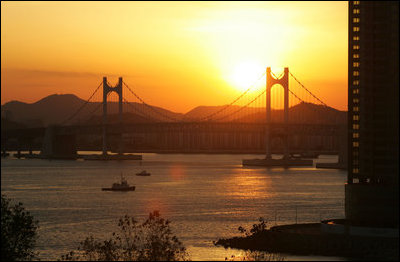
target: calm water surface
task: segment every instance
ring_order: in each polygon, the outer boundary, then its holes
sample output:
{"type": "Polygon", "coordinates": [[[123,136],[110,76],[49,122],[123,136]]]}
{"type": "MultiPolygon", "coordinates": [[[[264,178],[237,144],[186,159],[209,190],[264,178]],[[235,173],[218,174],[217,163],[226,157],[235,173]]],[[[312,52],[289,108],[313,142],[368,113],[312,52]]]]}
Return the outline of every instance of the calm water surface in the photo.
{"type": "MultiPolygon", "coordinates": [[[[38,246],[41,258],[46,260],[55,259],[77,247],[80,241],[90,234],[104,239],[117,229],[117,222],[120,217],[127,214],[142,222],[152,210],[159,210],[162,216],[172,221],[173,230],[187,248],[192,260],[222,260],[233,255],[240,255],[243,251],[213,246],[212,242],[221,237],[225,238],[240,235],[237,229],[240,225],[249,228],[261,216],[269,220],[269,225],[295,223],[316,222],[326,218],[344,218],[344,184],[346,180],[346,171],[317,169],[313,167],[289,168],[243,168],[240,161],[244,158],[259,158],[263,156],[247,155],[215,155],[143,154],[143,161],[73,161],[6,158],[1,160],[1,192],[16,201],[21,201],[40,223],[38,246]],[[134,192],[113,192],[101,191],[101,187],[109,187],[120,178],[121,172],[136,189],[134,192]],[[139,177],[134,174],[144,169],[152,173],[150,177],[139,177]]],[[[286,260],[342,260],[341,258],[323,257],[308,257],[286,255],[286,260]]],[[[333,162],[338,161],[336,156],[324,156],[314,161],[333,162]]]]}

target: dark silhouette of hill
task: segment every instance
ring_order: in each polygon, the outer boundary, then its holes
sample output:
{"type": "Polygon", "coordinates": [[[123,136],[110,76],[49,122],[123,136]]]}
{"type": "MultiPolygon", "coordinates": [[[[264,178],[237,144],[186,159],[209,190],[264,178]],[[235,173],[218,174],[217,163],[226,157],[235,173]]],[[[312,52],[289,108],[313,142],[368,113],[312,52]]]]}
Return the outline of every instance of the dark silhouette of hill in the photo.
{"type": "MultiPolygon", "coordinates": [[[[46,97],[34,103],[25,103],[17,101],[11,101],[1,106],[1,111],[10,113],[13,117],[13,121],[17,122],[28,127],[47,126],[53,124],[60,124],[67,119],[83,105],[85,104],[85,101],[72,94],[59,95],[55,94],[46,97]]],[[[159,121],[161,120],[165,121],[166,117],[180,119],[182,114],[173,112],[159,107],[151,106],[147,106],[140,103],[131,103],[129,104],[123,103],[123,112],[128,113],[124,118],[137,122],[159,121]]],[[[78,115],[68,122],[68,124],[74,124],[83,123],[89,121],[97,121],[96,116],[102,116],[102,102],[89,102],[78,115]]],[[[109,118],[112,119],[112,115],[118,113],[118,102],[109,102],[107,107],[109,118]]]]}
{"type": "MultiPolygon", "coordinates": [[[[129,104],[123,103],[123,123],[145,123],[170,121],[173,119],[187,121],[198,121],[209,115],[217,112],[223,110],[223,111],[213,116],[213,121],[257,122],[265,122],[266,117],[265,112],[265,108],[254,108],[235,106],[231,106],[227,108],[224,106],[199,106],[191,110],[185,114],[177,113],[158,107],[145,105],[140,103],[131,103],[129,104]]],[[[2,116],[2,125],[11,126],[41,127],[53,124],[61,124],[76,111],[85,104],[85,101],[72,94],[64,95],[50,95],[34,103],[29,104],[17,101],[12,101],[1,106],[2,116]]],[[[347,124],[347,112],[337,110],[333,108],[307,103],[301,103],[294,106],[289,109],[289,118],[290,122],[317,124],[347,124]]],[[[71,125],[78,124],[102,124],[102,102],[89,102],[83,108],[83,110],[67,123],[71,125]]],[[[118,102],[108,102],[108,120],[109,124],[118,123],[118,102]]],[[[272,110],[270,119],[274,122],[283,122],[283,110],[272,110]]]]}
{"type": "MultiPolygon", "coordinates": [[[[217,112],[227,106],[223,105],[225,106],[198,106],[191,110],[185,114],[183,119],[189,121],[198,121],[198,120],[217,112]]],[[[215,115],[215,117],[218,117],[225,114],[229,111],[236,110],[240,109],[240,106],[234,105],[228,108],[220,113],[215,115]]]]}
{"type": "Polygon", "coordinates": [[[56,95],[51,95],[31,104],[17,101],[12,101],[1,106],[1,110],[10,112],[12,114],[13,120],[18,122],[29,127],[34,127],[32,122],[35,121],[40,124],[35,125],[38,126],[46,126],[49,124],[53,124],[57,123],[61,119],[67,117],[67,113],[77,108],[85,102],[74,95],[58,95],[54,94],[56,95]]]}
{"type": "MultiPolygon", "coordinates": [[[[289,121],[299,123],[322,124],[347,124],[347,112],[337,110],[333,108],[309,103],[301,103],[289,108],[289,121]]],[[[213,118],[217,121],[251,122],[257,122],[261,123],[266,121],[266,117],[265,108],[251,108],[253,107],[242,108],[238,106],[234,106],[224,110],[220,113],[216,114],[213,118]]],[[[199,106],[190,111],[186,114],[184,119],[189,119],[193,121],[204,118],[206,116],[216,112],[224,108],[226,106],[199,106]]],[[[284,116],[283,108],[282,110],[271,110],[271,122],[283,122],[284,116]]]]}
{"type": "Polygon", "coordinates": [[[2,117],[1,120],[1,130],[15,129],[19,129],[26,128],[26,126],[20,123],[7,119],[2,117]]]}
{"type": "MultiPolygon", "coordinates": [[[[158,122],[158,119],[152,118],[144,117],[140,115],[132,113],[123,113],[122,116],[122,122],[123,124],[142,123],[151,123],[158,122]]],[[[93,125],[97,125],[102,124],[103,118],[99,115],[95,115],[97,116],[93,116],[83,123],[81,124],[93,125]]],[[[109,114],[107,118],[108,124],[118,124],[119,122],[119,115],[117,114],[109,114]]]]}
{"type": "MultiPolygon", "coordinates": [[[[290,108],[289,109],[289,121],[292,123],[298,123],[321,124],[347,124],[347,112],[338,110],[333,108],[315,104],[302,102],[290,108]]],[[[266,122],[266,117],[265,108],[259,111],[239,118],[234,121],[241,122],[266,122]]],[[[271,122],[283,122],[284,116],[283,108],[282,110],[271,110],[271,122]]]]}

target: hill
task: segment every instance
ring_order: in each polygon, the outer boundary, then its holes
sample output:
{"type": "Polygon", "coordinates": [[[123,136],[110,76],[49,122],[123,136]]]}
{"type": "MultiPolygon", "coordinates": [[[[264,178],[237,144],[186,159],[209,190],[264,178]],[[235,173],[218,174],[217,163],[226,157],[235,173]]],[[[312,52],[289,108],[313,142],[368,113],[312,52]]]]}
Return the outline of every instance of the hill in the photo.
{"type": "MultiPolygon", "coordinates": [[[[2,116],[6,114],[12,115],[12,120],[28,127],[48,126],[54,124],[61,124],[85,104],[85,101],[74,95],[70,94],[61,95],[55,94],[46,97],[34,103],[25,103],[17,101],[11,101],[1,106],[2,116]]],[[[124,118],[134,122],[147,122],[163,120],[164,121],[169,118],[176,119],[182,118],[182,114],[173,112],[159,107],[152,106],[148,106],[138,103],[132,103],[128,104],[124,103],[123,106],[124,118]]],[[[70,124],[76,124],[89,121],[97,123],[102,114],[102,102],[90,102],[82,108],[78,115],[67,122],[70,124]]],[[[107,109],[111,120],[113,115],[118,113],[118,102],[108,102],[107,109]]]]}
{"type": "MultiPolygon", "coordinates": [[[[34,103],[25,103],[17,101],[11,101],[1,106],[2,116],[2,124],[9,126],[43,127],[54,124],[102,124],[102,102],[90,102],[83,106],[87,102],[74,95],[70,94],[60,95],[55,94],[46,97],[34,103]],[[83,108],[74,118],[68,119],[81,107],[83,108]]],[[[265,122],[266,117],[265,108],[254,108],[235,106],[225,107],[227,106],[199,106],[191,110],[185,114],[177,113],[159,107],[149,106],[139,103],[123,103],[123,123],[146,123],[162,121],[199,121],[212,114],[216,114],[212,117],[213,121],[256,122],[265,122]]],[[[294,106],[289,109],[289,122],[317,124],[347,124],[347,112],[337,110],[333,108],[307,103],[301,103],[294,106]]],[[[108,112],[108,123],[118,123],[118,102],[108,102],[107,108],[108,112]]],[[[283,121],[283,110],[272,110],[270,119],[274,122],[279,122],[283,121]]]]}
{"type": "MultiPolygon", "coordinates": [[[[266,115],[265,108],[256,108],[250,107],[244,108],[237,106],[233,106],[225,109],[225,106],[199,106],[185,114],[184,119],[188,119],[195,121],[217,112],[222,111],[219,113],[214,115],[213,120],[220,121],[249,122],[257,122],[261,123],[266,121],[266,115]]],[[[301,103],[289,108],[289,121],[293,123],[328,124],[347,124],[347,111],[340,111],[330,107],[327,107],[310,103],[301,103]]],[[[284,113],[283,110],[271,110],[271,122],[283,122],[284,113]]]]}

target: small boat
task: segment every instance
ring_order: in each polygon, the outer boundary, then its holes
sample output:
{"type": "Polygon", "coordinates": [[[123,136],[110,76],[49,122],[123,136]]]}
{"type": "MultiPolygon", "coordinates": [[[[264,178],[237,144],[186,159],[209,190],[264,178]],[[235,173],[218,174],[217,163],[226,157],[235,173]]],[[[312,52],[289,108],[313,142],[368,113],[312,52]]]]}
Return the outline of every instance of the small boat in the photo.
{"type": "Polygon", "coordinates": [[[138,176],[149,176],[152,175],[144,170],[138,173],[135,174],[138,176]]]}
{"type": "Polygon", "coordinates": [[[126,179],[121,175],[121,183],[113,183],[112,187],[110,188],[102,188],[103,191],[133,191],[135,190],[135,186],[129,186],[129,185],[126,179]]]}

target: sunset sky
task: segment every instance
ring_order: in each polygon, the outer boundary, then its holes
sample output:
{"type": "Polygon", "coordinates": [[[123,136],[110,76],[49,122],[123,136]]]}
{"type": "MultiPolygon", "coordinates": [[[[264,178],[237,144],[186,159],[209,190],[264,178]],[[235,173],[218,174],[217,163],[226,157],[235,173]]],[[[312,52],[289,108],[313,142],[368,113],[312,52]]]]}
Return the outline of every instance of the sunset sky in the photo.
{"type": "Polygon", "coordinates": [[[1,2],[1,104],[14,100],[31,103],[51,94],[74,94],[86,100],[106,75],[111,83],[116,83],[118,76],[122,76],[127,84],[149,104],[184,113],[199,105],[221,105],[229,103],[252,83],[269,65],[278,75],[286,66],[310,90],[329,105],[340,110],[347,110],[347,2],[288,2],[1,2]]]}

